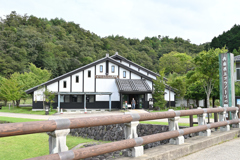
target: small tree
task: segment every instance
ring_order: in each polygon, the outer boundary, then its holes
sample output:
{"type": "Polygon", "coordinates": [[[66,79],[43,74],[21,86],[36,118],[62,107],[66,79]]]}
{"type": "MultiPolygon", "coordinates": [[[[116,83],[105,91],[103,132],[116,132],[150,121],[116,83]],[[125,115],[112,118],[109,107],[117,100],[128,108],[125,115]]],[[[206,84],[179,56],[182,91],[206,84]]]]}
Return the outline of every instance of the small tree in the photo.
{"type": "Polygon", "coordinates": [[[165,88],[165,83],[163,79],[164,75],[164,70],[163,70],[158,73],[160,73],[160,77],[159,75],[156,80],[153,80],[153,85],[154,91],[153,95],[154,101],[154,108],[157,109],[163,109],[165,107],[166,103],[165,98],[164,100],[165,88]]]}
{"type": "Polygon", "coordinates": [[[50,103],[50,107],[52,111],[52,104],[54,101],[53,102],[55,95],[52,91],[50,91],[47,89],[45,89],[44,93],[43,91],[45,101],[46,103],[50,103]]]}

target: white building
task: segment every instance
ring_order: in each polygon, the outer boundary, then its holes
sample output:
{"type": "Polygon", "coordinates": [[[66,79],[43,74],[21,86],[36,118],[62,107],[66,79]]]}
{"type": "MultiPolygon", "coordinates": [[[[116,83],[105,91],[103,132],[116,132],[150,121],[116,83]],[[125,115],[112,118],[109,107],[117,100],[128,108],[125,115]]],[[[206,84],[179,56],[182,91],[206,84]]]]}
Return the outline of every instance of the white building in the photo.
{"type": "MultiPolygon", "coordinates": [[[[126,100],[129,105],[133,97],[136,101],[136,108],[149,108],[149,101],[152,97],[153,87],[153,80],[159,75],[121,56],[116,53],[116,54],[110,57],[107,55],[103,58],[53,79],[27,90],[26,93],[33,95],[33,110],[43,110],[43,98],[44,100],[43,92],[46,88],[56,94],[53,105],[54,108],[59,107],[68,110],[81,110],[85,108],[90,109],[121,109],[126,100]],[[45,86],[45,88],[40,89],[41,86],[45,86]]],[[[170,91],[166,88],[165,101],[171,101],[171,106],[175,106],[175,93],[171,88],[170,91]]]]}

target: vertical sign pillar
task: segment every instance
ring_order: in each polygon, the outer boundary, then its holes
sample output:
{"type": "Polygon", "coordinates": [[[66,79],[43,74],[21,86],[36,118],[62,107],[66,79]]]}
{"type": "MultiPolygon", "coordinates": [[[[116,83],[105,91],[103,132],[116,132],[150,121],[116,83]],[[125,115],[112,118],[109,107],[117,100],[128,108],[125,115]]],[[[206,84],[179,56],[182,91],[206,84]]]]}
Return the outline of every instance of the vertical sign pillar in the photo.
{"type": "MultiPolygon", "coordinates": [[[[234,74],[234,55],[231,53],[222,53],[224,54],[219,54],[219,69],[220,93],[220,106],[225,107],[235,107],[235,93],[234,74]]],[[[230,118],[231,120],[231,117],[230,118]]]]}

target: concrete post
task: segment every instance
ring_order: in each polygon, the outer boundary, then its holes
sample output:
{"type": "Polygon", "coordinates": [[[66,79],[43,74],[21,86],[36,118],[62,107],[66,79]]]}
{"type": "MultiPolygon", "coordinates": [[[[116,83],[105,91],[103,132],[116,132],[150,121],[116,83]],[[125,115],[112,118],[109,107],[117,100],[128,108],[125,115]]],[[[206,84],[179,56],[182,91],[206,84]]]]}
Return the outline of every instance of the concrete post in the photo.
{"type": "Polygon", "coordinates": [[[60,113],[60,94],[58,94],[58,107],[57,110],[58,108],[58,113],[60,113]]]}
{"type": "MultiPolygon", "coordinates": [[[[178,121],[180,118],[180,116],[177,116],[173,118],[168,118],[169,130],[169,131],[178,130],[180,134],[180,136],[173,138],[171,138],[169,143],[171,144],[178,145],[179,145],[184,143],[183,130],[180,130],[179,128],[178,121]]],[[[169,109],[168,111],[174,111],[173,109],[169,109]]]]}
{"type": "MultiPolygon", "coordinates": [[[[52,132],[47,132],[47,133],[49,136],[49,154],[52,154],[61,152],[68,151],[68,148],[66,144],[66,136],[69,134],[70,130],[71,129],[63,129],[59,130],[56,130],[52,132]]],[[[49,120],[53,120],[60,119],[62,118],[56,117],[50,117],[49,120]]]]}
{"type": "MultiPolygon", "coordinates": [[[[236,111],[232,111],[232,117],[233,121],[234,119],[238,119],[239,117],[238,116],[239,108],[237,107],[236,111]]],[[[235,128],[240,128],[240,123],[236,123],[238,124],[232,124],[232,127],[235,128]]]]}
{"type": "MultiPolygon", "coordinates": [[[[129,123],[125,123],[125,131],[124,129],[125,135],[125,139],[131,139],[136,138],[134,139],[138,138],[137,130],[137,126],[139,123],[139,121],[135,120],[137,121],[133,121],[129,123]]],[[[144,151],[143,146],[137,146],[133,148],[132,149],[132,157],[138,157],[144,154],[144,151]]],[[[125,114],[131,114],[134,120],[135,119],[139,119],[141,117],[137,114],[132,114],[129,112],[125,112],[125,114]]]]}
{"type": "Polygon", "coordinates": [[[109,111],[111,111],[111,93],[109,96],[109,111]]]}
{"type": "MultiPolygon", "coordinates": [[[[226,121],[226,116],[227,112],[226,114],[226,109],[224,106],[224,111],[223,112],[219,112],[219,122],[224,121],[226,121]]],[[[230,131],[230,128],[229,123],[228,125],[220,127],[220,131],[230,131]]],[[[222,108],[220,105],[219,108],[222,108]]]]}
{"type": "Polygon", "coordinates": [[[84,113],[87,113],[86,104],[86,94],[84,94],[84,113]]]}
{"type": "MultiPolygon", "coordinates": [[[[205,118],[207,114],[207,110],[205,108],[204,110],[203,108],[204,112],[205,113],[197,115],[198,123],[198,125],[206,125],[207,123],[206,124],[206,119],[205,118]]],[[[210,136],[211,134],[211,130],[209,129],[205,130],[207,131],[203,131],[199,132],[199,136],[210,136]]],[[[203,109],[201,107],[196,108],[198,109],[203,109]]]]}

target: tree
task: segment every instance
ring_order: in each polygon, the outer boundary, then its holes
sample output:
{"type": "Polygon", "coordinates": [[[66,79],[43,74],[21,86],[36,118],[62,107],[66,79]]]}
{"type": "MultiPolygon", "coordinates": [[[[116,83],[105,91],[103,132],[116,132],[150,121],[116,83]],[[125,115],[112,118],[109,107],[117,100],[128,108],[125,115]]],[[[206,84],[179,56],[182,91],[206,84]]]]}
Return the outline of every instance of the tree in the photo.
{"type": "Polygon", "coordinates": [[[168,79],[167,83],[173,88],[177,89],[177,97],[181,99],[182,101],[186,92],[186,84],[185,80],[186,76],[184,75],[185,76],[180,76],[175,73],[172,74],[171,73],[168,77],[168,79]]]}
{"type": "Polygon", "coordinates": [[[173,73],[174,72],[178,74],[184,74],[186,73],[193,68],[192,57],[186,54],[186,53],[171,52],[168,54],[164,54],[159,60],[159,67],[161,68],[165,68],[165,74],[173,73]]]}
{"type": "MultiPolygon", "coordinates": [[[[3,99],[5,101],[11,101],[15,102],[14,101],[21,98],[22,94],[20,90],[21,90],[21,86],[19,85],[15,79],[11,79],[11,78],[9,79],[5,79],[2,83],[0,87],[0,95],[1,99],[3,99]]],[[[14,103],[13,104],[14,106],[14,103]]]]}
{"type": "Polygon", "coordinates": [[[216,48],[218,49],[211,49],[208,51],[203,51],[199,53],[199,55],[194,58],[194,64],[196,65],[195,70],[195,75],[201,83],[205,91],[207,99],[207,106],[209,109],[210,103],[209,101],[210,95],[216,82],[218,81],[219,77],[219,66],[218,55],[221,53],[225,53],[228,51],[224,48],[222,49],[216,48]]]}
{"type": "Polygon", "coordinates": [[[165,83],[163,78],[164,76],[164,70],[163,70],[159,72],[160,76],[158,76],[156,80],[153,80],[153,85],[154,91],[153,95],[154,101],[154,105],[155,109],[163,109],[165,107],[166,103],[165,98],[164,100],[165,88],[165,83]]]}

